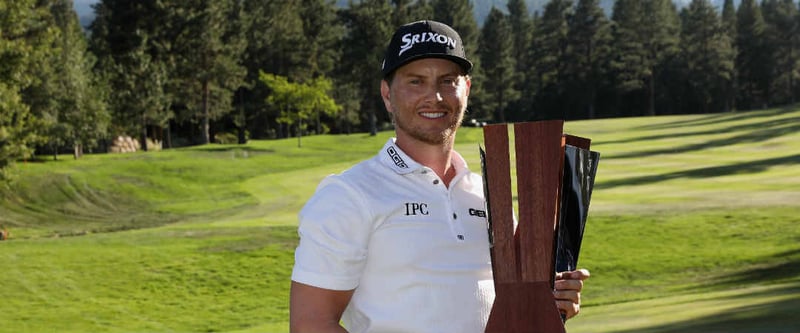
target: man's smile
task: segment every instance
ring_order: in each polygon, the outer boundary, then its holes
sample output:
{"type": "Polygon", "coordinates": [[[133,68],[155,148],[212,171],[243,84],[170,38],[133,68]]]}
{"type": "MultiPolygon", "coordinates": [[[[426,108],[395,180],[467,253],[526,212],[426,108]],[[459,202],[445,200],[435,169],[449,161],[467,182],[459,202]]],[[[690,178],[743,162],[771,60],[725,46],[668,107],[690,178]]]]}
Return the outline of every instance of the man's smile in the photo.
{"type": "Polygon", "coordinates": [[[422,117],[430,119],[437,119],[445,116],[447,114],[444,112],[423,112],[419,113],[422,117]]]}

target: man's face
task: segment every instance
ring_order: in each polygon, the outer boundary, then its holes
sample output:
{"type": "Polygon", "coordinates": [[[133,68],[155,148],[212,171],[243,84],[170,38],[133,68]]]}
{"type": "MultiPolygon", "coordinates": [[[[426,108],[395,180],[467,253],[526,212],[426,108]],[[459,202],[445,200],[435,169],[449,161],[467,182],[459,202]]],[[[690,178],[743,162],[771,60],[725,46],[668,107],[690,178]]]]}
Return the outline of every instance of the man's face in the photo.
{"type": "Polygon", "coordinates": [[[410,139],[428,144],[438,145],[453,137],[463,118],[467,103],[471,82],[459,65],[449,60],[436,58],[425,58],[407,63],[395,71],[391,84],[385,81],[381,82],[381,93],[387,110],[393,114],[398,140],[405,139],[410,139]]]}

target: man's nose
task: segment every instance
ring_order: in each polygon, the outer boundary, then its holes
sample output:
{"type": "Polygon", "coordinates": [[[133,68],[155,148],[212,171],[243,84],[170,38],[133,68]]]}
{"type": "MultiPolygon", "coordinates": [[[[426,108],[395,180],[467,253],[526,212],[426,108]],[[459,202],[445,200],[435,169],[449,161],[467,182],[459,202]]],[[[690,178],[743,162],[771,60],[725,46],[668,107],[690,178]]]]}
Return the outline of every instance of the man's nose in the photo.
{"type": "Polygon", "coordinates": [[[443,101],[443,98],[441,93],[438,88],[438,86],[434,86],[429,89],[428,95],[427,93],[428,97],[434,101],[439,102],[443,101]]]}

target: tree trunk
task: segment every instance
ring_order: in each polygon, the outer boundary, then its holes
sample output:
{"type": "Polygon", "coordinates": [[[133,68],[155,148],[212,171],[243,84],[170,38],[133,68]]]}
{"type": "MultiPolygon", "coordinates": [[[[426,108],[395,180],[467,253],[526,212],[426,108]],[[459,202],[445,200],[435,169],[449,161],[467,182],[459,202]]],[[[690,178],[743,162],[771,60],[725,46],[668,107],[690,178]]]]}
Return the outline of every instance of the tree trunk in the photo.
{"type": "Polygon", "coordinates": [[[144,111],[142,114],[141,121],[140,142],[140,147],[143,151],[147,151],[147,132],[146,117],[144,111]]]}
{"type": "Polygon", "coordinates": [[[648,79],[648,87],[647,96],[648,94],[647,109],[645,115],[649,116],[653,116],[656,114],[655,111],[655,76],[654,71],[650,71],[653,73],[648,79]]]}
{"type": "Polygon", "coordinates": [[[369,99],[366,99],[364,105],[370,106],[369,107],[369,120],[370,132],[370,136],[376,136],[377,134],[377,120],[375,108],[369,101],[369,99]]]}
{"type": "MultiPolygon", "coordinates": [[[[238,144],[246,144],[247,142],[246,129],[246,117],[244,114],[244,110],[240,102],[240,116],[241,122],[237,128],[238,130],[238,144]]],[[[241,101],[241,96],[240,99],[241,101]]]]}
{"type": "Polygon", "coordinates": [[[202,84],[203,85],[202,100],[202,113],[203,111],[202,120],[202,136],[204,144],[210,144],[210,129],[209,120],[210,116],[209,107],[209,99],[210,89],[208,80],[204,80],[202,84]]]}
{"type": "Polygon", "coordinates": [[[245,144],[247,143],[246,130],[245,126],[241,126],[239,127],[238,128],[238,144],[245,144]]]}
{"type": "Polygon", "coordinates": [[[321,121],[320,113],[318,109],[316,112],[316,134],[318,135],[322,134],[321,121]]]}
{"type": "Polygon", "coordinates": [[[171,139],[170,121],[168,121],[166,127],[166,133],[165,137],[166,147],[168,148],[172,148],[171,139]]]}
{"type": "Polygon", "coordinates": [[[597,89],[592,83],[589,88],[587,106],[587,115],[588,119],[595,119],[596,116],[595,111],[595,107],[597,92],[596,93],[597,89]]]}
{"type": "Polygon", "coordinates": [[[80,144],[74,144],[73,147],[73,155],[75,160],[79,159],[83,154],[82,145],[80,144]]]}
{"type": "Polygon", "coordinates": [[[302,120],[299,115],[299,112],[298,115],[298,120],[296,132],[298,140],[298,148],[301,148],[302,126],[303,125],[302,120]]]}
{"type": "Polygon", "coordinates": [[[501,92],[500,90],[497,106],[498,104],[498,110],[497,110],[499,117],[500,124],[501,123],[506,123],[506,120],[503,108],[502,106],[504,98],[503,88],[501,88],[501,92]]]}

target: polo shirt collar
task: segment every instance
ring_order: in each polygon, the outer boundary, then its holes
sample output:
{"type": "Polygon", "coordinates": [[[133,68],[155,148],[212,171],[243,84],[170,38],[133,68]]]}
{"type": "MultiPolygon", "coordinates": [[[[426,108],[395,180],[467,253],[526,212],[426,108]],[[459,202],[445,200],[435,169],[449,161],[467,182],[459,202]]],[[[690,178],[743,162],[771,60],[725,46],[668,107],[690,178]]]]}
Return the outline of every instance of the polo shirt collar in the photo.
{"type": "MultiPolygon", "coordinates": [[[[395,144],[396,138],[390,138],[381,150],[379,159],[382,164],[399,174],[408,174],[425,167],[411,158],[401,149],[395,144]]],[[[456,178],[453,180],[460,178],[465,174],[469,174],[469,169],[467,164],[463,157],[458,153],[454,151],[451,154],[453,166],[456,170],[456,178]]]]}
{"type": "Polygon", "coordinates": [[[397,138],[390,138],[380,152],[380,160],[382,164],[399,174],[406,174],[411,173],[423,167],[422,165],[415,161],[399,148],[395,142],[397,138]]]}

